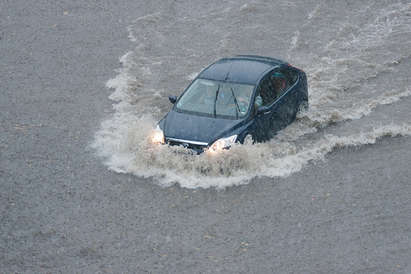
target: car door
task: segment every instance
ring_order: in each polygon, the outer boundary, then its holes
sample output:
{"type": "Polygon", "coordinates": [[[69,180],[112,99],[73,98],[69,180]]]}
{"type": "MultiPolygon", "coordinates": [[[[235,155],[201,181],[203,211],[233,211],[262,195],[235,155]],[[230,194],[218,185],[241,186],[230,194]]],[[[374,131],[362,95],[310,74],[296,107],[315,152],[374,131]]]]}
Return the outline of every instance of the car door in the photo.
{"type": "Polygon", "coordinates": [[[304,102],[308,102],[308,96],[306,82],[306,78],[304,82],[304,76],[301,75],[299,70],[293,67],[289,66],[286,69],[287,76],[289,80],[290,86],[292,90],[294,98],[295,108],[296,106],[296,112],[298,112],[300,105],[304,102]]]}
{"type": "Polygon", "coordinates": [[[264,112],[256,113],[255,120],[255,126],[254,130],[253,139],[260,142],[265,141],[271,138],[275,132],[273,132],[274,125],[275,121],[274,118],[277,114],[277,105],[274,104],[276,98],[270,77],[272,73],[267,73],[262,79],[259,83],[256,90],[256,98],[259,96],[262,100],[261,106],[265,108],[264,112]]]}
{"type": "Polygon", "coordinates": [[[286,68],[278,68],[272,73],[271,77],[272,85],[274,88],[274,92],[276,95],[276,99],[275,103],[277,112],[277,114],[274,118],[276,122],[273,122],[273,130],[277,131],[285,127],[292,122],[295,118],[298,110],[297,97],[297,91],[295,83],[296,79],[295,75],[286,68]]]}

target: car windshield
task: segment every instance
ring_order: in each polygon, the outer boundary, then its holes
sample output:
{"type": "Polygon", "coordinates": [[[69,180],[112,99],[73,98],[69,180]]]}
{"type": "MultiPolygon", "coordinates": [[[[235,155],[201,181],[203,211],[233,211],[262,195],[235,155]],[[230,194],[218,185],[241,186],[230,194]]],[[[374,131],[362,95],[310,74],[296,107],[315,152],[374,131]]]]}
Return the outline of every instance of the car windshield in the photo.
{"type": "Polygon", "coordinates": [[[196,79],[178,101],[176,105],[177,110],[215,117],[224,118],[236,119],[244,117],[248,112],[254,87],[253,85],[242,84],[216,81],[204,79],[196,79]]]}

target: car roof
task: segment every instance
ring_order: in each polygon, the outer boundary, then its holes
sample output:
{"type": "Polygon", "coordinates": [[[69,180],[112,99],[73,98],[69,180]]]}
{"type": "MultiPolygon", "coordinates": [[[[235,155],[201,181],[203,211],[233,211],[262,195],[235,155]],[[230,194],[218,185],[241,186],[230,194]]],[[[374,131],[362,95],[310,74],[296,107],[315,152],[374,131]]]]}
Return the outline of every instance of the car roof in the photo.
{"type": "Polygon", "coordinates": [[[239,55],[231,58],[223,58],[210,65],[199,74],[198,78],[212,79],[213,80],[235,82],[249,84],[256,84],[264,72],[277,66],[282,64],[286,64],[284,61],[268,57],[252,55],[239,55]]]}

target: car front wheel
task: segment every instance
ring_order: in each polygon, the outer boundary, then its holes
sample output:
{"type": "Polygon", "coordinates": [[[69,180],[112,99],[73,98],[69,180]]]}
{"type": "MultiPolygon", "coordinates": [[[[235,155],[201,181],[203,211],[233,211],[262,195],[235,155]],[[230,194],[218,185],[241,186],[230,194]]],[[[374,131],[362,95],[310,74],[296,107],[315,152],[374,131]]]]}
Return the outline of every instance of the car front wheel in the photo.
{"type": "Polygon", "coordinates": [[[245,145],[250,145],[254,143],[254,142],[253,138],[251,134],[247,134],[244,138],[243,143],[245,145]]]}

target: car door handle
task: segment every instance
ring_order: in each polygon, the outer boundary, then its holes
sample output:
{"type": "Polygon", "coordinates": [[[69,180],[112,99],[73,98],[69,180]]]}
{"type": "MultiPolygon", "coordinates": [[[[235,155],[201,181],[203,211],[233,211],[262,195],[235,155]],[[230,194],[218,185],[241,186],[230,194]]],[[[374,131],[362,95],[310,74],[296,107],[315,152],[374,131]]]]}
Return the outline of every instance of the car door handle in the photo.
{"type": "Polygon", "coordinates": [[[267,111],[263,113],[266,114],[264,115],[269,114],[271,113],[271,111],[267,111]]]}

